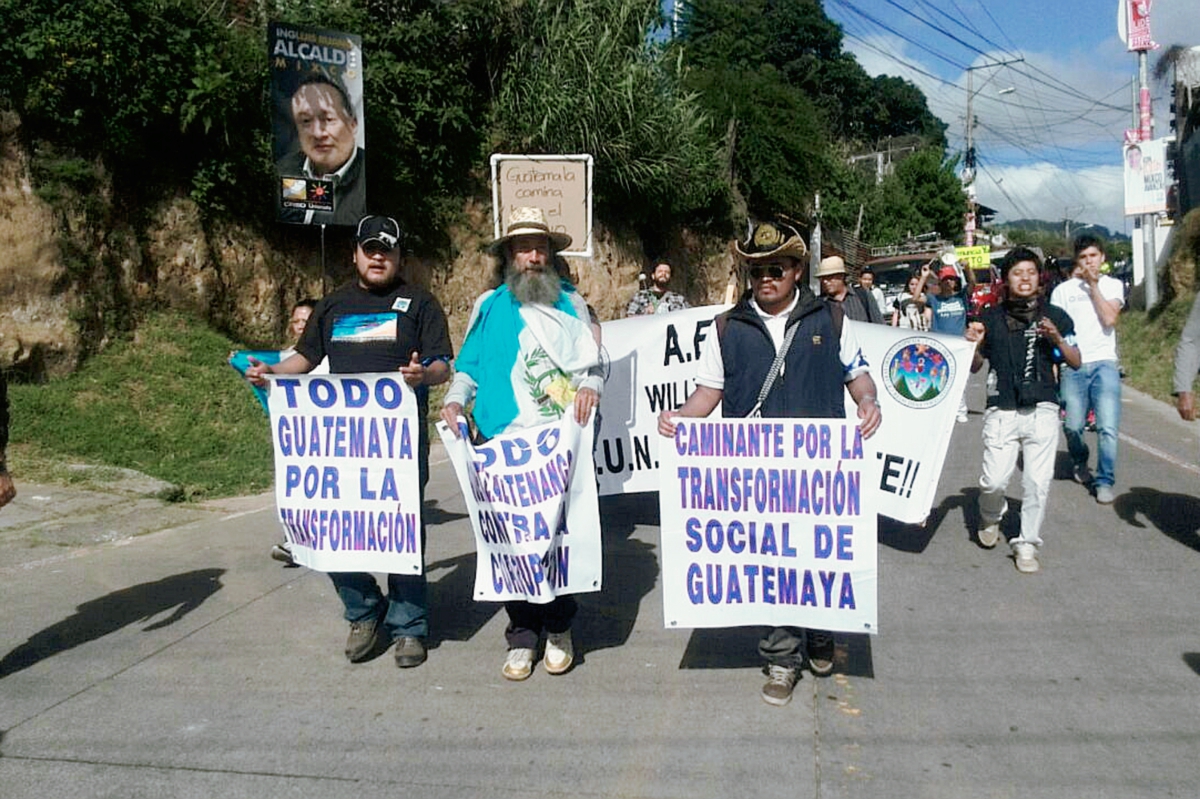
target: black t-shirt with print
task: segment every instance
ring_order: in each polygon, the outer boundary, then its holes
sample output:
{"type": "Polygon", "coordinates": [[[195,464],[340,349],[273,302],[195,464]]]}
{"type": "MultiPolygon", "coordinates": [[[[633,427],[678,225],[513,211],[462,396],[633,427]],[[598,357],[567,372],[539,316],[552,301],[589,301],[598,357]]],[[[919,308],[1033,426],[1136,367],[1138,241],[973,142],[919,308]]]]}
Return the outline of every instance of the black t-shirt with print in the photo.
{"type": "MultiPolygon", "coordinates": [[[[425,289],[402,282],[387,292],[371,292],[352,282],[338,289],[318,302],[295,350],[314,365],[328,357],[331,373],[341,374],[395,372],[409,361],[414,350],[426,365],[434,358],[451,359],[453,352],[446,317],[438,301],[425,289]]],[[[425,418],[428,408],[427,389],[417,391],[420,417],[425,418]]]]}

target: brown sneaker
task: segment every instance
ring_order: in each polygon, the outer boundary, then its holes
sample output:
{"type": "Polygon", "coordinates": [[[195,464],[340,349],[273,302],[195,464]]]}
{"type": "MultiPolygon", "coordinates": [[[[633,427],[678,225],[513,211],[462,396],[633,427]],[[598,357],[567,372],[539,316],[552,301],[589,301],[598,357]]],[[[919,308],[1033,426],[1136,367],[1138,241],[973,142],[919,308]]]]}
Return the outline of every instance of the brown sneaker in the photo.
{"type": "Polygon", "coordinates": [[[379,643],[379,629],[381,622],[381,617],[375,617],[366,620],[350,623],[350,629],[345,648],[345,655],[350,662],[356,663],[365,660],[374,653],[379,643]]]}
{"type": "Polygon", "coordinates": [[[394,654],[395,664],[400,668],[411,668],[419,666],[427,660],[427,651],[423,639],[416,637],[406,636],[397,639],[394,654]]]}
{"type": "Polygon", "coordinates": [[[767,703],[776,706],[784,706],[790,702],[798,676],[798,669],[774,664],[764,667],[764,671],[768,675],[768,679],[761,689],[761,697],[767,703]]]}

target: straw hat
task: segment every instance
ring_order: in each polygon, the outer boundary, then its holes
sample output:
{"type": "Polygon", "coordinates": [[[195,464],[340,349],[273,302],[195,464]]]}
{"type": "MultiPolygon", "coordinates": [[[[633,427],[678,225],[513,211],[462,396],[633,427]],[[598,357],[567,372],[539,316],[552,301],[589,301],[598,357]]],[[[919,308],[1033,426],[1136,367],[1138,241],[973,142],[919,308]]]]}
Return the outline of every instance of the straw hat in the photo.
{"type": "Polygon", "coordinates": [[[843,258],[839,256],[831,256],[821,260],[814,276],[818,278],[840,274],[844,276],[847,272],[843,258]]]}
{"type": "Polygon", "coordinates": [[[741,257],[749,261],[755,261],[785,256],[802,259],[807,255],[807,246],[798,231],[786,224],[762,223],[754,228],[746,241],[735,243],[735,250],[741,257]]]}
{"type": "Polygon", "coordinates": [[[551,230],[543,210],[536,207],[517,207],[511,212],[504,235],[498,238],[489,245],[488,250],[492,255],[499,255],[512,238],[523,235],[544,235],[548,237],[554,251],[562,251],[571,244],[572,238],[568,233],[551,230]]]}

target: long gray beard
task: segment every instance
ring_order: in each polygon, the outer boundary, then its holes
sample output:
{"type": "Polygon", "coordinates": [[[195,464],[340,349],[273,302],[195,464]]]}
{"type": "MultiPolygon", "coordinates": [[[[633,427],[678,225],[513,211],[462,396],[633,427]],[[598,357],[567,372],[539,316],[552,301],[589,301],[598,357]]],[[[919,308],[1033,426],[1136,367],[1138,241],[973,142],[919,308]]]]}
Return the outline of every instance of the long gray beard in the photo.
{"type": "Polygon", "coordinates": [[[561,290],[560,279],[556,273],[549,272],[521,273],[511,272],[506,281],[512,294],[520,303],[525,304],[535,303],[553,306],[557,300],[561,290]]]}

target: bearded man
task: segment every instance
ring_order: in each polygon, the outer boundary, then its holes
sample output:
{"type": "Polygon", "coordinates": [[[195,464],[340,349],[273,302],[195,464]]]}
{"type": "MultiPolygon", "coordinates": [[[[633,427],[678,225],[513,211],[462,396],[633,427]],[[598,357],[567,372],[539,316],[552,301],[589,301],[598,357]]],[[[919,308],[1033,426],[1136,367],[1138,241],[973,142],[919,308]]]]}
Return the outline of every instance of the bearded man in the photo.
{"type": "MultiPolygon", "coordinates": [[[[474,400],[473,418],[482,439],[555,421],[570,411],[578,424],[585,425],[598,405],[603,379],[599,353],[600,331],[587,305],[566,276],[558,253],[571,244],[570,235],[551,230],[541,209],[524,206],[513,210],[505,231],[489,248],[497,260],[498,287],[482,294],[473,307],[467,335],[456,363],[454,380],[444,399],[442,418],[454,432],[466,406],[474,400]]],[[[501,674],[509,680],[520,681],[531,675],[540,638],[545,634],[544,667],[549,674],[564,674],[575,661],[570,627],[578,606],[572,595],[560,595],[547,605],[521,601],[506,601],[508,650],[501,674]]]]}

